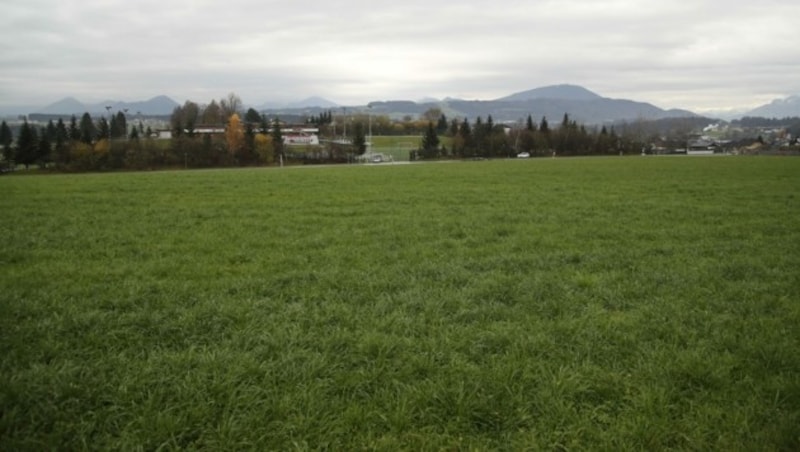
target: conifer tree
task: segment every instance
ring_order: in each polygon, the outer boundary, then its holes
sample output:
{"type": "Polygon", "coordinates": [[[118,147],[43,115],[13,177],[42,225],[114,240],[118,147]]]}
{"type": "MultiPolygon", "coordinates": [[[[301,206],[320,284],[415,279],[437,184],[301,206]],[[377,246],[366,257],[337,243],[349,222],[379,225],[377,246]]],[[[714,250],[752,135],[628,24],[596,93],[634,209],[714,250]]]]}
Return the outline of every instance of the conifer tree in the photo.
{"type": "Polygon", "coordinates": [[[270,133],[272,140],[273,151],[273,155],[278,156],[284,156],[284,142],[282,134],[280,118],[276,117],[273,122],[272,128],[270,133]]]}
{"type": "Polygon", "coordinates": [[[39,138],[36,149],[35,161],[33,161],[41,167],[39,168],[45,168],[47,163],[51,160],[51,154],[52,150],[49,130],[43,127],[40,131],[39,138]]]}
{"type": "Polygon", "coordinates": [[[363,124],[360,122],[356,122],[354,127],[353,136],[353,144],[354,152],[358,155],[363,155],[366,151],[366,141],[363,124]]]}
{"type": "Polygon", "coordinates": [[[80,141],[86,144],[91,144],[95,138],[96,132],[96,128],[90,115],[87,111],[82,116],[80,121],[79,130],[80,133],[79,138],[80,141]]]}
{"type": "Polygon", "coordinates": [[[444,113],[442,113],[438,120],[436,128],[436,132],[440,134],[442,134],[446,132],[448,128],[448,123],[447,118],[444,113]]]}
{"type": "Polygon", "coordinates": [[[540,123],[539,130],[543,133],[549,133],[549,125],[547,121],[546,117],[543,116],[541,121],[540,123]]]}
{"type": "Polygon", "coordinates": [[[77,118],[72,114],[68,131],[68,136],[70,140],[76,142],[80,141],[81,137],[81,131],[77,124],[77,118]]]}
{"type": "Polygon", "coordinates": [[[14,154],[12,146],[13,140],[13,134],[10,128],[7,124],[5,120],[0,123],[0,146],[2,146],[2,151],[4,160],[6,165],[14,159],[14,154]]]}
{"type": "Polygon", "coordinates": [[[36,161],[38,149],[38,140],[36,128],[32,126],[25,120],[20,129],[17,145],[16,162],[23,164],[27,168],[36,161]]]}
{"type": "Polygon", "coordinates": [[[438,156],[439,145],[440,141],[435,128],[432,122],[429,122],[426,130],[422,140],[422,154],[423,158],[434,158],[438,156]]]}
{"type": "Polygon", "coordinates": [[[110,126],[108,122],[105,117],[101,117],[98,121],[96,128],[96,134],[95,138],[97,141],[104,140],[108,140],[110,135],[110,126]]]}

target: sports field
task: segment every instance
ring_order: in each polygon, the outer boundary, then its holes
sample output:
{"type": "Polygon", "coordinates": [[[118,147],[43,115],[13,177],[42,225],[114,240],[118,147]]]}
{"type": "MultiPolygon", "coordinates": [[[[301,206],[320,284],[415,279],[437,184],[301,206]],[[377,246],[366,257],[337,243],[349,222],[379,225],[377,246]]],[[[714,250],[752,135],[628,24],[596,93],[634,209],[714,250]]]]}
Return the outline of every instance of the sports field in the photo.
{"type": "Polygon", "coordinates": [[[381,154],[387,157],[391,156],[394,161],[409,161],[409,157],[410,151],[418,149],[422,141],[421,136],[390,136],[373,136],[371,140],[372,143],[371,152],[381,154]]]}
{"type": "Polygon", "coordinates": [[[277,450],[800,450],[800,159],[729,157],[625,157],[454,162],[423,164],[0,177],[0,347],[0,450],[172,450],[176,449],[277,450]]]}

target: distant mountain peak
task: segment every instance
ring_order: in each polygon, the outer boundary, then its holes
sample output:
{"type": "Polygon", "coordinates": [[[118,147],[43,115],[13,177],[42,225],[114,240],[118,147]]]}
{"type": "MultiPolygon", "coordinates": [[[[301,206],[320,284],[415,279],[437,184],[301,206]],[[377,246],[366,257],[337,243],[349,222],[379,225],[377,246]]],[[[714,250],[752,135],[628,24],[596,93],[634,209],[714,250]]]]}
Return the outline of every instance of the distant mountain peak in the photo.
{"type": "Polygon", "coordinates": [[[166,115],[171,113],[175,107],[179,105],[177,102],[165,95],[160,95],[145,101],[128,102],[109,100],[93,104],[85,104],[72,97],[68,97],[40,109],[36,113],[59,115],[81,114],[85,112],[92,114],[103,113],[107,112],[107,106],[112,106],[112,111],[127,110],[131,113],[136,113],[160,115],[166,115]]]}
{"type": "Polygon", "coordinates": [[[146,101],[143,102],[145,103],[155,103],[176,104],[178,103],[168,96],[161,94],[163,95],[158,95],[151,98],[146,101]]]}
{"type": "Polygon", "coordinates": [[[41,113],[52,114],[72,114],[81,112],[86,110],[86,106],[75,98],[70,96],[71,97],[66,97],[43,108],[41,113]]]}
{"type": "Polygon", "coordinates": [[[338,104],[327,99],[323,98],[319,96],[312,96],[297,102],[293,102],[288,105],[291,108],[310,108],[314,107],[323,108],[333,108],[338,107],[338,104]]]}
{"type": "Polygon", "coordinates": [[[796,116],[800,116],[800,95],[793,95],[783,98],[775,99],[769,103],[758,107],[745,113],[744,116],[763,117],[771,118],[772,117],[779,118],[796,116]]]}
{"type": "Polygon", "coordinates": [[[540,99],[578,100],[590,100],[603,99],[601,96],[581,86],[569,84],[560,84],[556,85],[551,85],[537,88],[512,94],[496,100],[501,101],[524,101],[540,99]]]}

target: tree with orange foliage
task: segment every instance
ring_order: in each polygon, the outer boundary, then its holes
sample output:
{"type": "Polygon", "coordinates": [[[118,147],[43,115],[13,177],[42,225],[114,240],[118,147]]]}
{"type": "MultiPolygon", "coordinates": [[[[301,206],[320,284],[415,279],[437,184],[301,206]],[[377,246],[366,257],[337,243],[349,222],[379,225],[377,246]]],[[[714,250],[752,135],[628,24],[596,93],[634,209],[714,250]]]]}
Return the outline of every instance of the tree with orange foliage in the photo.
{"type": "Polygon", "coordinates": [[[234,113],[230,117],[225,131],[225,135],[228,151],[232,156],[238,160],[241,154],[244,149],[245,141],[244,129],[238,114],[234,113]]]}

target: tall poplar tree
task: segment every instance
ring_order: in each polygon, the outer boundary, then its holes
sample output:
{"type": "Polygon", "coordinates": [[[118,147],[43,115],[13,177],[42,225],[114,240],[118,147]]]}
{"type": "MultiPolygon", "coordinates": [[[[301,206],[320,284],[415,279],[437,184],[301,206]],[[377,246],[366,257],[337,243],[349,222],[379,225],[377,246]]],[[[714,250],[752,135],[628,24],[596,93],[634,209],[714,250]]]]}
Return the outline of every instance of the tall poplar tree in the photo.
{"type": "Polygon", "coordinates": [[[245,138],[242,124],[238,114],[235,113],[230,116],[225,132],[225,137],[229,153],[238,160],[244,145],[245,138]]]}

